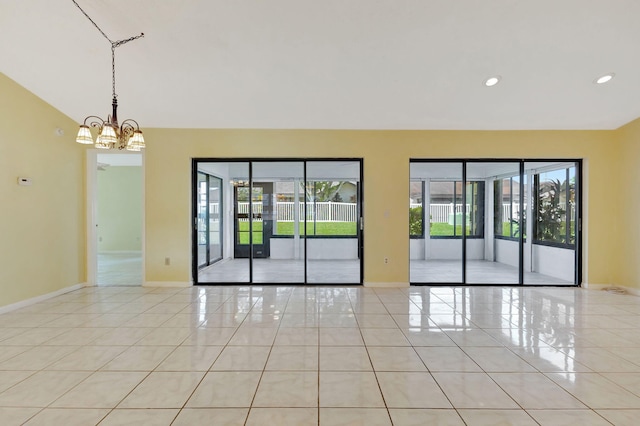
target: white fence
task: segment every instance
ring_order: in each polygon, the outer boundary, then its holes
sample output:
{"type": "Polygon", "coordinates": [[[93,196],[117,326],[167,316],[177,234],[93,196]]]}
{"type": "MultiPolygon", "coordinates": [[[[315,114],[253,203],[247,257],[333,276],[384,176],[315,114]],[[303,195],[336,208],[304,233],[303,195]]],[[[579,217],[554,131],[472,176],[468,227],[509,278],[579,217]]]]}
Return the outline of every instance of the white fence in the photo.
{"type": "MultiPolygon", "coordinates": [[[[460,214],[463,212],[462,204],[457,204],[450,203],[446,204],[430,204],[430,223],[448,223],[454,213],[454,206],[455,208],[455,213],[460,214]]],[[[503,218],[509,218],[511,211],[511,205],[508,203],[503,203],[502,210],[503,218]]],[[[517,203],[514,207],[514,219],[518,219],[519,210],[519,206],[517,203]]],[[[423,206],[419,203],[410,203],[410,208],[414,208],[423,206]]],[[[471,209],[468,203],[466,207],[467,212],[471,209]]]]}
{"type": "MultiPolygon", "coordinates": [[[[315,216],[315,221],[320,222],[357,222],[357,203],[328,202],[306,202],[307,214],[307,220],[313,220],[315,216]]],[[[293,222],[295,217],[295,202],[277,202],[275,208],[276,220],[280,222],[293,222]]],[[[245,214],[249,212],[249,202],[238,202],[238,213],[245,214]]],[[[253,203],[253,214],[260,214],[264,211],[262,203],[253,203]]],[[[300,221],[304,218],[304,203],[298,203],[299,212],[298,217],[300,221]]]]}
{"type": "MultiPolygon", "coordinates": [[[[315,215],[315,220],[321,222],[357,222],[357,203],[329,202],[307,202],[307,220],[313,220],[315,215]]],[[[430,204],[430,218],[432,223],[448,223],[455,207],[455,213],[461,214],[463,209],[461,204],[447,203],[449,204],[430,204]]],[[[276,202],[276,220],[283,222],[293,222],[294,218],[295,202],[276,202]]],[[[511,204],[505,202],[502,206],[502,214],[504,219],[511,217],[511,204]]],[[[249,207],[249,202],[238,202],[238,213],[244,214],[248,213],[249,207]]],[[[253,204],[253,210],[254,214],[261,214],[263,210],[263,204],[259,202],[253,204]]],[[[219,213],[219,203],[210,203],[210,213],[219,213]]],[[[517,220],[519,217],[519,204],[514,204],[513,219],[517,220]]],[[[299,220],[302,220],[304,216],[304,203],[299,203],[299,220]]],[[[422,207],[421,203],[410,203],[410,208],[422,207]]],[[[571,217],[575,217],[574,204],[571,207],[571,217]]],[[[468,212],[471,206],[467,204],[466,208],[468,212]]]]}

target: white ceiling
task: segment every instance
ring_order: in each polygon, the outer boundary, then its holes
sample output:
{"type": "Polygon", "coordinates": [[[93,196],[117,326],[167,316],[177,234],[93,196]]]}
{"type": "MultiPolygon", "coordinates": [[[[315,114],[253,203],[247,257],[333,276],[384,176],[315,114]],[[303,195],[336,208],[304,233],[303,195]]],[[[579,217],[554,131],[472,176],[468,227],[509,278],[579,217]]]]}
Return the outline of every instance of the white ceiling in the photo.
{"type": "MultiPolygon", "coordinates": [[[[614,129],[640,116],[640,0],[268,0],[76,0],[112,39],[123,39],[145,32],[145,37],[122,46],[116,50],[117,88],[120,120],[133,117],[144,127],[224,128],[433,129],[614,129]],[[608,85],[594,85],[594,78],[612,71],[617,75],[608,85]],[[484,78],[500,74],[503,80],[494,88],[483,87],[484,78]]],[[[111,68],[110,45],[70,0],[0,0],[0,71],[79,122],[92,113],[104,117],[111,112],[111,68]]]]}

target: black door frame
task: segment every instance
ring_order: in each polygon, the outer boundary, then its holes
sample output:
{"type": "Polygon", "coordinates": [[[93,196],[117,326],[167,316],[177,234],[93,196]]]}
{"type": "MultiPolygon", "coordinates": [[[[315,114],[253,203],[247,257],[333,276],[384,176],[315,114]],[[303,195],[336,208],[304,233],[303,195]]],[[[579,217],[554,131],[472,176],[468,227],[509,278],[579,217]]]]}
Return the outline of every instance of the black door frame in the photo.
{"type": "MultiPolygon", "coordinates": [[[[362,285],[364,281],[364,229],[363,225],[364,215],[364,162],[363,158],[342,157],[298,158],[271,158],[253,157],[245,158],[239,157],[227,158],[204,157],[200,158],[192,158],[192,219],[194,225],[192,229],[192,277],[194,285],[234,285],[253,284],[253,250],[249,250],[249,282],[210,283],[199,283],[198,278],[197,239],[197,183],[198,163],[247,163],[249,168],[249,188],[253,183],[253,162],[299,162],[303,163],[304,174],[303,178],[306,186],[307,178],[307,162],[325,162],[348,161],[357,162],[359,166],[359,180],[356,193],[357,211],[358,216],[356,226],[357,244],[359,263],[359,283],[342,283],[338,285],[362,285]]],[[[280,283],[276,282],[270,283],[255,283],[261,285],[330,285],[334,283],[318,283],[308,284],[307,271],[307,238],[304,238],[304,282],[296,283],[280,283]]],[[[252,199],[250,195],[249,200],[249,211],[253,212],[252,199]]],[[[249,232],[251,242],[252,236],[252,221],[249,221],[250,225],[249,232]]],[[[307,206],[304,202],[304,218],[306,222],[307,206]]]]}
{"type": "Polygon", "coordinates": [[[272,232],[272,226],[271,219],[265,220],[265,206],[269,207],[269,203],[265,203],[265,194],[268,198],[272,195],[273,185],[261,182],[252,182],[251,186],[246,186],[248,189],[249,204],[251,209],[253,208],[253,192],[254,188],[262,188],[262,199],[263,211],[259,214],[253,213],[253,211],[247,213],[247,218],[249,221],[249,241],[246,245],[240,243],[239,217],[237,193],[239,187],[234,187],[233,201],[234,209],[234,239],[233,246],[234,258],[250,258],[250,248],[252,248],[252,258],[268,258],[270,255],[270,239],[272,232]],[[262,244],[256,244],[253,240],[254,234],[253,227],[255,219],[262,219],[262,244]],[[270,192],[264,189],[270,187],[270,192]]]}
{"type": "MultiPolygon", "coordinates": [[[[519,251],[518,255],[519,261],[518,283],[508,284],[499,284],[503,286],[535,287],[540,286],[578,287],[582,285],[583,270],[582,224],[583,212],[583,159],[567,158],[474,158],[440,158],[436,159],[420,158],[410,158],[408,163],[460,163],[462,170],[462,187],[464,188],[467,182],[467,164],[472,163],[519,163],[519,188],[521,196],[519,197],[520,211],[524,211],[524,197],[521,195],[525,193],[524,183],[525,163],[534,162],[545,162],[574,163],[576,167],[576,218],[574,272],[574,283],[570,285],[539,284],[524,284],[524,232],[519,232],[518,243],[519,251]]],[[[466,268],[466,220],[462,220],[462,282],[458,283],[416,282],[410,282],[410,285],[449,286],[493,286],[497,284],[483,283],[467,283],[466,268]]],[[[462,217],[466,218],[466,191],[463,190],[462,209],[462,217]]],[[[520,230],[523,230],[523,215],[519,215],[518,225],[520,230]]],[[[423,209],[424,218],[426,216],[423,209]]],[[[427,229],[423,224],[423,229],[427,229]]]]}
{"type": "MultiPolygon", "coordinates": [[[[211,253],[210,249],[211,245],[210,236],[210,191],[212,178],[220,181],[220,191],[218,213],[221,228],[223,225],[222,220],[223,220],[221,212],[222,212],[224,207],[223,202],[223,194],[222,179],[216,176],[206,172],[196,170],[196,198],[194,207],[196,210],[196,215],[198,214],[197,210],[198,200],[198,190],[197,186],[198,178],[199,173],[205,177],[206,189],[205,197],[206,199],[206,207],[204,223],[206,224],[205,241],[206,239],[205,260],[204,264],[199,263],[199,259],[196,259],[198,269],[201,269],[216,263],[224,257],[224,248],[222,240],[222,233],[220,233],[220,248],[221,256],[211,260],[211,253]]],[[[198,218],[196,217],[195,225],[197,233],[201,231],[198,228],[198,218]]],[[[198,245],[196,240],[196,247],[198,245]]]]}

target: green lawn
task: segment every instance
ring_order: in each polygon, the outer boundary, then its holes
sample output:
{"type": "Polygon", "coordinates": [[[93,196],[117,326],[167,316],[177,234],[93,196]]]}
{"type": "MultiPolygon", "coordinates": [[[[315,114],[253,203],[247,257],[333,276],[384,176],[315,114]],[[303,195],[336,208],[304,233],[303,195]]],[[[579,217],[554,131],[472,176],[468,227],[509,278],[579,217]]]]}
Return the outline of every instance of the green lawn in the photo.
{"type": "MultiPolygon", "coordinates": [[[[240,241],[238,242],[241,244],[249,244],[249,221],[241,221],[243,222],[238,222],[239,230],[238,236],[240,241]]],[[[262,244],[263,240],[263,223],[260,221],[254,221],[252,225],[253,231],[253,244],[262,244]]]]}
{"type": "Polygon", "coordinates": [[[513,223],[513,232],[511,235],[511,223],[507,221],[508,222],[503,222],[503,229],[502,236],[508,237],[510,236],[516,238],[520,237],[519,236],[518,227],[518,223],[513,223]]]}
{"type": "MultiPolygon", "coordinates": [[[[307,224],[307,235],[346,236],[356,236],[356,222],[316,222],[316,229],[314,235],[314,224],[311,222],[307,224]]],[[[274,235],[293,235],[294,227],[292,222],[275,222],[274,235]]],[[[263,223],[256,220],[253,224],[253,244],[262,244],[263,240],[263,223]]],[[[239,244],[249,244],[249,222],[239,222],[239,244]]],[[[300,222],[300,235],[304,235],[304,226],[300,222]]]]}
{"type": "MultiPolygon", "coordinates": [[[[431,236],[454,236],[454,226],[447,223],[431,223],[431,236]]],[[[511,229],[510,228],[510,222],[503,222],[503,236],[510,236],[511,229]]],[[[460,236],[462,233],[462,226],[457,224],[455,236],[460,236]]],[[[514,237],[518,237],[517,229],[519,225],[515,224],[513,229],[514,233],[514,237]]],[[[470,235],[470,229],[471,228],[467,227],[467,235],[470,235]]]]}
{"type": "MultiPolygon", "coordinates": [[[[356,235],[356,222],[317,222],[315,228],[315,235],[314,232],[314,226],[313,222],[307,222],[307,235],[347,236],[356,235]]],[[[275,235],[294,235],[294,222],[277,222],[274,232],[275,235]]],[[[304,235],[304,227],[302,223],[299,223],[299,229],[300,235],[304,235]]]]}
{"type": "MultiPolygon", "coordinates": [[[[441,223],[431,223],[430,232],[430,236],[454,236],[454,226],[447,223],[441,223]]],[[[462,233],[462,225],[456,225],[455,230],[455,236],[460,236],[462,233]]],[[[467,229],[467,236],[469,232],[469,229],[467,229]]]]}

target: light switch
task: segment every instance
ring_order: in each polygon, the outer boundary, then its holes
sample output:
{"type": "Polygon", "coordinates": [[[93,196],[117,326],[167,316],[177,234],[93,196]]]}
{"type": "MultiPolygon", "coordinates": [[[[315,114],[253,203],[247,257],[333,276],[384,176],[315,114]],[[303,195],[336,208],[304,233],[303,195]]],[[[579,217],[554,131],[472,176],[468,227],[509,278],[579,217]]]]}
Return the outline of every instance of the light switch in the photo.
{"type": "Polygon", "coordinates": [[[22,186],[31,186],[32,184],[32,179],[28,177],[18,177],[18,184],[22,186]]]}

